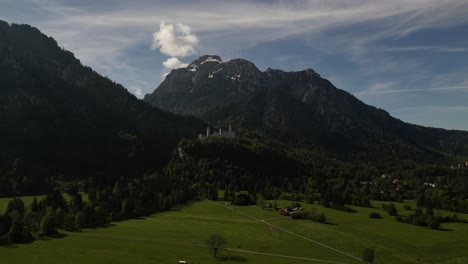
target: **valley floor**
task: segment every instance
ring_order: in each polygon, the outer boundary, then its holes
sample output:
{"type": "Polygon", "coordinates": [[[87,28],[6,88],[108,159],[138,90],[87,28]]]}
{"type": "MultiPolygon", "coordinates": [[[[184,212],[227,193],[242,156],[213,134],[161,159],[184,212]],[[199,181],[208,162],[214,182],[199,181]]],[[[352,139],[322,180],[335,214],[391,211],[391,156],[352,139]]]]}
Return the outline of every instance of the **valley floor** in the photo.
{"type": "MultiPolygon", "coordinates": [[[[194,202],[175,208],[171,211],[159,213],[145,218],[119,222],[108,228],[86,229],[81,232],[65,233],[66,237],[36,241],[30,244],[23,244],[0,247],[0,259],[6,263],[176,263],[180,260],[185,260],[189,263],[234,263],[238,262],[261,263],[363,263],[359,259],[365,247],[374,247],[376,256],[375,263],[415,263],[415,257],[423,258],[424,263],[438,263],[445,264],[468,263],[468,224],[442,224],[443,230],[433,230],[398,222],[380,209],[380,203],[374,202],[375,208],[354,207],[358,213],[347,213],[326,208],[316,205],[306,205],[306,207],[315,207],[326,214],[328,224],[322,224],[307,220],[293,220],[282,216],[270,209],[261,209],[256,206],[234,207],[221,202],[213,202],[205,200],[194,202]],[[227,250],[220,251],[220,258],[215,260],[203,243],[212,234],[219,234],[227,240],[227,250]],[[383,215],[384,219],[369,219],[368,214],[375,211],[383,215]]],[[[396,204],[400,214],[411,213],[403,210],[403,204],[396,204]]],[[[278,201],[280,206],[290,205],[289,201],[278,201]]],[[[467,219],[468,215],[461,215],[467,219]]]]}

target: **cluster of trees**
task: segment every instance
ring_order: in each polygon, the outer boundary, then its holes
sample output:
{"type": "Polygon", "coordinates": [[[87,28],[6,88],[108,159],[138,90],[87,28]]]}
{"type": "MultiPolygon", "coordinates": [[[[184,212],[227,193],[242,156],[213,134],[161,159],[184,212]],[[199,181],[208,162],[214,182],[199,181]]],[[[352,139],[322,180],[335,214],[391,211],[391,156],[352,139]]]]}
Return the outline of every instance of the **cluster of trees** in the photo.
{"type": "Polygon", "coordinates": [[[437,229],[440,227],[441,221],[443,218],[440,216],[434,216],[434,214],[432,210],[428,209],[427,208],[425,213],[422,209],[418,208],[419,209],[416,209],[414,213],[407,216],[408,217],[397,216],[397,221],[404,222],[415,225],[422,226],[426,226],[432,229],[437,229]]]}
{"type": "Polygon", "coordinates": [[[239,206],[245,206],[255,204],[255,200],[254,199],[251,195],[244,193],[240,193],[233,196],[236,197],[232,200],[232,204],[239,206]]]}
{"type": "Polygon", "coordinates": [[[131,180],[122,178],[115,183],[113,187],[107,187],[99,190],[89,189],[86,198],[80,193],[77,186],[68,188],[70,198],[69,202],[65,199],[60,189],[56,187],[41,200],[34,199],[30,206],[26,207],[21,199],[14,199],[9,202],[6,212],[0,216],[0,237],[1,243],[14,243],[30,241],[41,236],[53,235],[57,233],[57,228],[72,231],[82,228],[104,226],[111,222],[141,216],[168,209],[175,204],[179,204],[193,197],[195,193],[191,191],[189,186],[177,181],[170,182],[164,175],[155,174],[131,180]]]}
{"type": "MultiPolygon", "coordinates": [[[[58,223],[63,222],[65,214],[62,208],[64,204],[64,200],[61,200],[52,193],[39,202],[35,198],[27,209],[22,200],[15,198],[9,201],[6,211],[2,216],[0,213],[0,244],[29,242],[43,235],[53,235],[57,233],[56,227],[58,223]]],[[[60,197],[63,198],[63,197],[60,192],[60,197]]]]}
{"type": "Polygon", "coordinates": [[[388,204],[389,205],[385,204],[382,204],[382,209],[386,211],[387,211],[387,213],[391,216],[397,216],[398,214],[398,212],[396,206],[392,203],[388,204]]]}
{"type": "Polygon", "coordinates": [[[306,210],[296,211],[291,214],[291,218],[296,219],[308,219],[321,223],[326,223],[326,217],[324,213],[322,212],[320,212],[314,208],[310,210],[306,210]]]}

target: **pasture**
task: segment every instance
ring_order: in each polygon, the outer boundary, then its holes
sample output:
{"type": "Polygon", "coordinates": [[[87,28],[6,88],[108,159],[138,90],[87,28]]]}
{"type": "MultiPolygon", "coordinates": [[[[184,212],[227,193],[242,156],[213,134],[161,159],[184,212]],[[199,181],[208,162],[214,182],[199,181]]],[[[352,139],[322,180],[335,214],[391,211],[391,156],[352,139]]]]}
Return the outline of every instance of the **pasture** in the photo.
{"type": "MultiPolygon", "coordinates": [[[[107,228],[86,229],[79,232],[65,233],[65,238],[53,238],[36,241],[30,244],[22,244],[0,247],[0,259],[5,263],[175,263],[179,260],[186,260],[190,263],[349,263],[362,263],[351,256],[360,257],[365,247],[374,247],[376,256],[375,263],[415,263],[415,258],[420,257],[426,263],[454,264],[459,263],[468,263],[468,224],[442,224],[444,231],[425,228],[398,222],[381,209],[379,203],[375,202],[376,208],[352,207],[358,212],[348,213],[324,208],[318,205],[302,205],[308,208],[314,208],[326,214],[328,224],[317,223],[310,220],[293,220],[281,216],[271,209],[262,209],[256,206],[240,207],[226,206],[223,201],[215,203],[205,200],[191,202],[173,209],[144,218],[118,222],[107,228]],[[204,241],[213,233],[219,234],[227,240],[226,247],[230,249],[221,251],[219,258],[214,258],[204,245],[204,241]],[[379,212],[384,219],[368,219],[369,212],[379,212]]],[[[402,214],[409,212],[403,210],[403,204],[394,203],[402,214]]],[[[278,201],[279,206],[288,206],[290,201],[278,201]]],[[[0,200],[0,210],[5,210],[1,206],[7,202],[0,200]]],[[[467,215],[458,214],[467,219],[467,215]]]]}

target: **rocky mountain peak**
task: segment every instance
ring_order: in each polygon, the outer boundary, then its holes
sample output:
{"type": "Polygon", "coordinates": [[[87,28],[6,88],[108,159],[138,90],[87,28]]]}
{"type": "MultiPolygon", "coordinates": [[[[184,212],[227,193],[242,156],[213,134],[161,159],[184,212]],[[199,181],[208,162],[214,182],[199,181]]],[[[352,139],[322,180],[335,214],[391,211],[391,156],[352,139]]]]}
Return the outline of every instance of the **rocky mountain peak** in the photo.
{"type": "Polygon", "coordinates": [[[307,75],[315,77],[317,77],[321,78],[320,74],[317,73],[317,72],[310,68],[309,68],[304,71],[308,74],[307,75]]]}
{"type": "Polygon", "coordinates": [[[214,55],[204,55],[200,57],[192,62],[189,66],[197,66],[201,65],[205,63],[221,63],[223,62],[220,56],[214,55]]]}

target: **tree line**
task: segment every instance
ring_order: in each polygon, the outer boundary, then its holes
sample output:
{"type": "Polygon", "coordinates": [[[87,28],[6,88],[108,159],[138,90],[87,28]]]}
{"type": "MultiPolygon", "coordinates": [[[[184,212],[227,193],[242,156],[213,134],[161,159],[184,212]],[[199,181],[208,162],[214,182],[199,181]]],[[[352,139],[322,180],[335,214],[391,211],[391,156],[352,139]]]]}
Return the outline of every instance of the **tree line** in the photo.
{"type": "Polygon", "coordinates": [[[66,200],[61,189],[55,188],[43,198],[39,200],[35,198],[30,205],[26,206],[21,199],[15,198],[9,201],[6,211],[0,215],[0,244],[29,242],[44,236],[52,236],[58,234],[57,228],[69,231],[74,231],[83,228],[105,226],[112,222],[147,215],[155,212],[167,210],[173,205],[182,203],[195,195],[186,184],[176,181],[169,181],[161,174],[152,174],[139,179],[128,180],[123,178],[119,180],[112,186],[97,190],[90,188],[86,194],[79,192],[78,184],[68,189],[70,199],[66,200]]]}

